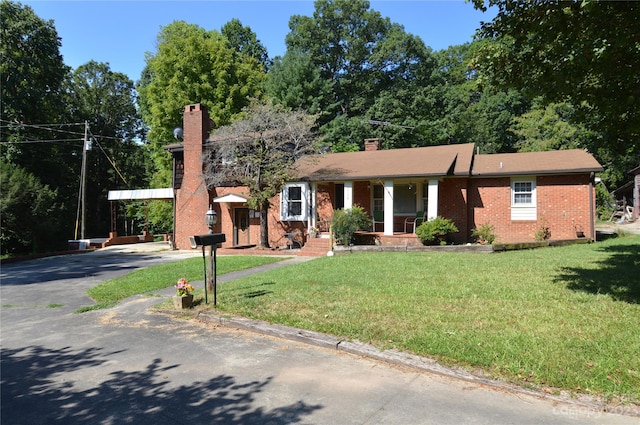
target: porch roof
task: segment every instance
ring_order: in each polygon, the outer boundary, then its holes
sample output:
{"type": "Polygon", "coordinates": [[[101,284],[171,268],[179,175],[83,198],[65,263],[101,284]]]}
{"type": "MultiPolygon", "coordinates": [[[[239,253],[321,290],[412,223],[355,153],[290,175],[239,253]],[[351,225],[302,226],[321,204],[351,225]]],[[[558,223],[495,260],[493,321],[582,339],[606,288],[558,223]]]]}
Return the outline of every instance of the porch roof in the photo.
{"type": "Polygon", "coordinates": [[[295,166],[295,172],[299,179],[314,181],[362,180],[388,178],[419,177],[437,177],[449,175],[469,175],[473,156],[474,143],[400,149],[336,153],[307,157],[300,160],[295,166]]]}
{"type": "Polygon", "coordinates": [[[475,156],[472,175],[477,176],[522,175],[559,174],[593,172],[603,171],[602,167],[593,156],[585,150],[577,149],[570,150],[498,154],[484,154],[475,156]]]}
{"type": "Polygon", "coordinates": [[[213,202],[218,203],[246,203],[248,200],[248,198],[242,195],[231,193],[224,195],[213,199],[213,202]]]}

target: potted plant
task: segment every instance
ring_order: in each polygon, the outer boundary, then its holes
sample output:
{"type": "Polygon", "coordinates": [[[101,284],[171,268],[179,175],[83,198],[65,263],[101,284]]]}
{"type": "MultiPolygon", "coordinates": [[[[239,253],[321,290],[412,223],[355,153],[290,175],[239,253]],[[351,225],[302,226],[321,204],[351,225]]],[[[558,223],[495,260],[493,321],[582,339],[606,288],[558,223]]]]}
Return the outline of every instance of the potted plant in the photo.
{"type": "Polygon", "coordinates": [[[175,286],[176,290],[176,296],[173,297],[173,300],[175,308],[180,309],[190,308],[193,302],[193,295],[194,287],[189,283],[187,279],[183,277],[178,280],[175,286]]]}

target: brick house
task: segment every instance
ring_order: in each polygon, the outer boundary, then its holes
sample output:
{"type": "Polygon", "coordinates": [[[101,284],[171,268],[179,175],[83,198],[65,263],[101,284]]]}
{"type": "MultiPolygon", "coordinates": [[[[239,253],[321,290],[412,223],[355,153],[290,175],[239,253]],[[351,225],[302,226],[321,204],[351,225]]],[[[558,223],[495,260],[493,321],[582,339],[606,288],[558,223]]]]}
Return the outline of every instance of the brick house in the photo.
{"type": "MultiPolygon", "coordinates": [[[[285,246],[293,232],[300,243],[304,243],[311,228],[327,231],[334,210],[360,205],[374,218],[374,231],[383,244],[416,244],[413,223],[415,217],[424,215],[426,219],[441,216],[452,219],[460,231],[452,237],[455,243],[470,242],[472,229],[483,224],[494,225],[498,243],[534,241],[536,232],[545,227],[554,241],[582,237],[595,239],[595,173],[603,170],[600,165],[587,151],[577,150],[482,155],[476,153],[474,144],[463,144],[388,150],[381,150],[378,139],[365,140],[365,151],[327,154],[301,160],[294,167],[295,180],[285,186],[279,196],[274,197],[268,216],[269,239],[271,246],[285,246]]],[[[184,142],[165,147],[173,154],[174,166],[173,186],[175,193],[174,209],[175,242],[178,249],[189,248],[189,235],[207,233],[203,217],[211,204],[220,218],[214,232],[225,233],[227,242],[222,247],[233,247],[253,245],[259,242],[260,223],[258,214],[247,207],[248,189],[241,187],[223,187],[207,188],[203,178],[203,156],[213,143],[209,138],[210,121],[205,107],[199,104],[186,106],[184,113],[184,142]]]]}

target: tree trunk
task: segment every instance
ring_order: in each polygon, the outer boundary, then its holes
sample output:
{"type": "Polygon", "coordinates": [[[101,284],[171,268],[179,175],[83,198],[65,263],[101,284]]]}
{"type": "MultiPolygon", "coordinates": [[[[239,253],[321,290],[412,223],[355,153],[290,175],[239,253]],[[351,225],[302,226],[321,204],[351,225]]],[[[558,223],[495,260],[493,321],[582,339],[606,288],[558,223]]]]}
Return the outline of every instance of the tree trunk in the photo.
{"type": "Polygon", "coordinates": [[[269,203],[270,202],[266,201],[262,203],[260,210],[260,248],[269,248],[269,242],[268,221],[268,217],[269,203]]]}

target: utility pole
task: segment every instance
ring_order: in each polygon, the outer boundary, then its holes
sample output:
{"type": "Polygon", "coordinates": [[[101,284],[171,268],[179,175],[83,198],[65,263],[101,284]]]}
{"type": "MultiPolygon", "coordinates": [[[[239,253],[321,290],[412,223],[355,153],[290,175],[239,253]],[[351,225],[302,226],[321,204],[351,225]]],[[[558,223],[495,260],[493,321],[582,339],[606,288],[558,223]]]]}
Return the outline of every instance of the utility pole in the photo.
{"type": "Polygon", "coordinates": [[[85,120],[85,127],[82,151],[82,160],[79,192],[78,197],[78,208],[76,218],[76,224],[75,228],[74,239],[78,240],[78,222],[81,221],[81,239],[85,239],[85,215],[86,193],[86,175],[87,151],[91,150],[91,141],[88,136],[89,130],[88,121],[85,120]]]}

